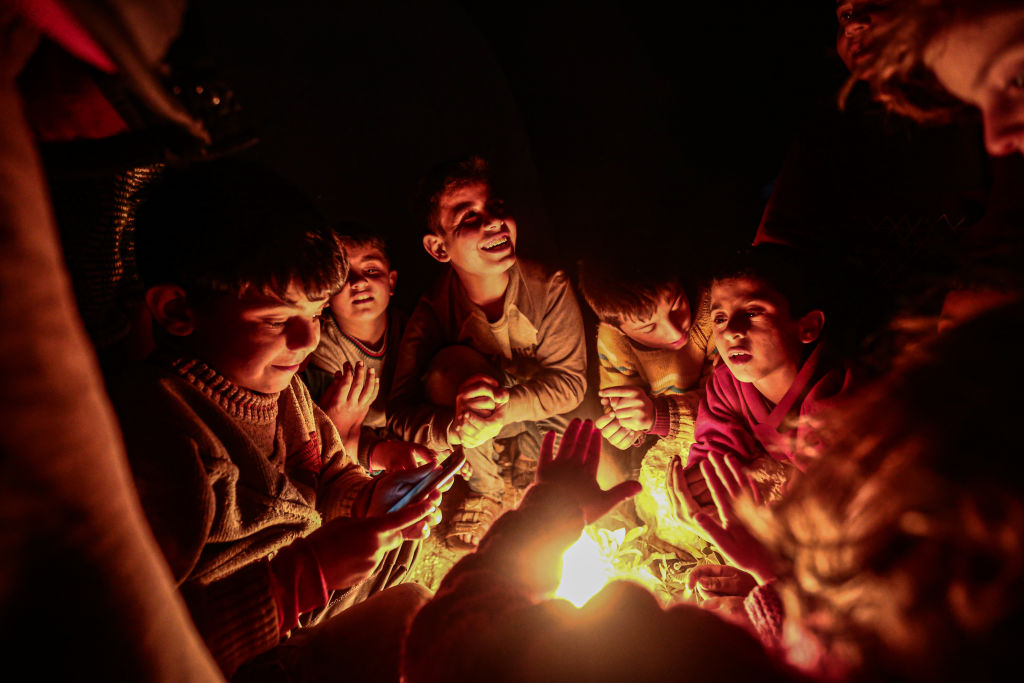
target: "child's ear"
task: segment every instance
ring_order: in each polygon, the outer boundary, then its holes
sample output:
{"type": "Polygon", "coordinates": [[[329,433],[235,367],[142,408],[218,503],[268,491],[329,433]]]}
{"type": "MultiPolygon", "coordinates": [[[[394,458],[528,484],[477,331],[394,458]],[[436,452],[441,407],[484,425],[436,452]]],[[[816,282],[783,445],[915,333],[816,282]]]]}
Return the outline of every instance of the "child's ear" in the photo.
{"type": "Polygon", "coordinates": [[[388,280],[390,288],[390,293],[393,294],[397,283],[398,274],[396,270],[390,270],[388,274],[388,280]]]}
{"type": "Polygon", "coordinates": [[[822,332],[825,321],[825,315],[823,311],[819,310],[812,310],[798,320],[800,342],[807,344],[812,343],[818,339],[822,332]]]}
{"type": "Polygon", "coordinates": [[[184,289],[177,285],[167,284],[152,287],[146,291],[145,298],[146,304],[154,320],[169,333],[176,336],[186,336],[192,333],[195,327],[194,313],[188,302],[184,289]]]}
{"type": "Polygon", "coordinates": [[[431,233],[424,236],[422,242],[425,249],[434,259],[442,263],[450,262],[450,256],[447,252],[443,239],[438,235],[431,233]]]}

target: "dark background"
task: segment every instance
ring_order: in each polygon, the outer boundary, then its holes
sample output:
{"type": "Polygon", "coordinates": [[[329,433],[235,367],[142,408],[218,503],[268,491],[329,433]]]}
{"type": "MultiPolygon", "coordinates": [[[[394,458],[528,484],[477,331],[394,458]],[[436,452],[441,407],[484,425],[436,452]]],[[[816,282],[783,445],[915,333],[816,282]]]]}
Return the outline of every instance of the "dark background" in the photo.
{"type": "Polygon", "coordinates": [[[422,250],[418,228],[409,224],[408,197],[417,177],[435,163],[470,152],[485,155],[500,174],[520,226],[519,254],[555,263],[575,273],[575,258],[590,246],[641,259],[645,253],[669,254],[687,269],[710,249],[731,249],[748,244],[790,140],[818,106],[829,106],[846,73],[834,50],[834,6],[831,2],[670,4],[614,1],[532,3],[406,2],[343,3],[320,1],[246,4],[205,0],[192,4],[192,36],[200,36],[219,74],[233,87],[262,141],[247,153],[272,166],[310,193],[331,221],[356,220],[387,238],[399,276],[398,302],[409,308],[437,269],[422,250]]]}

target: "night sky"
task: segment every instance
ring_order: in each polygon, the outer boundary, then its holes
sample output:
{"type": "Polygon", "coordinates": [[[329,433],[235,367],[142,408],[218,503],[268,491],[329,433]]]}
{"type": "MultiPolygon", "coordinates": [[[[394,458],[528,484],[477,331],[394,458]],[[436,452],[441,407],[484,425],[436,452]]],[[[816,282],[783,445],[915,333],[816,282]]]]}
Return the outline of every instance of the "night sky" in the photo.
{"type": "Polygon", "coordinates": [[[398,301],[410,308],[427,280],[438,272],[420,246],[419,232],[410,223],[407,200],[417,177],[435,163],[473,151],[488,157],[502,178],[520,227],[519,254],[574,268],[574,260],[588,242],[627,252],[637,244],[678,253],[681,268],[696,247],[733,248],[748,244],[790,140],[817,107],[829,105],[846,74],[834,50],[835,20],[830,2],[675,4],[607,1],[535,3],[401,2],[343,3],[318,1],[244,3],[194,2],[190,31],[204,44],[218,73],[233,86],[262,141],[247,153],[281,172],[313,196],[330,221],[354,220],[387,237],[400,273],[398,301]]]}

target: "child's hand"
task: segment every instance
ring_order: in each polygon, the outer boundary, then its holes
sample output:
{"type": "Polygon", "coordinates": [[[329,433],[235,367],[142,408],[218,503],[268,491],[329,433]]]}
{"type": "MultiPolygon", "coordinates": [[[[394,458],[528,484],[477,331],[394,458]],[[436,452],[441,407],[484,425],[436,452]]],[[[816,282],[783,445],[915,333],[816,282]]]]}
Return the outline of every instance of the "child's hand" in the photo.
{"type": "Polygon", "coordinates": [[[333,381],[321,398],[320,406],[333,422],[338,430],[347,451],[353,453],[357,450],[360,429],[370,406],[377,397],[379,390],[379,380],[374,369],[367,369],[362,362],[358,362],[354,369],[350,363],[346,362],[342,371],[337,372],[333,381]]]}
{"type": "Polygon", "coordinates": [[[456,400],[455,418],[449,431],[449,442],[453,444],[460,443],[465,447],[473,448],[482,444],[498,435],[504,425],[505,407],[509,398],[508,390],[503,388],[495,378],[484,374],[471,376],[460,387],[456,400]]]}
{"type": "Polygon", "coordinates": [[[691,519],[701,510],[717,516],[717,508],[715,508],[713,499],[699,467],[684,468],[681,460],[678,456],[673,459],[668,475],[669,479],[668,493],[676,515],[680,519],[691,519]]]}
{"type": "Polygon", "coordinates": [[[369,455],[369,467],[370,471],[383,470],[387,472],[413,469],[427,463],[436,464],[437,456],[433,451],[425,446],[411,442],[395,440],[388,440],[375,443],[369,455]]]}
{"type": "Polygon", "coordinates": [[[440,495],[435,493],[426,500],[406,507],[393,513],[376,517],[358,518],[336,518],[311,534],[308,538],[315,552],[328,588],[333,590],[347,588],[371,575],[387,552],[399,546],[404,539],[423,538],[428,532],[428,519],[437,511],[440,495]]]}
{"type": "Polygon", "coordinates": [[[757,488],[742,469],[735,457],[712,453],[699,466],[709,487],[721,521],[716,520],[706,513],[700,512],[694,518],[715,544],[733,563],[746,569],[763,584],[776,577],[775,559],[763,545],[746,528],[735,512],[734,501],[741,496],[750,495],[757,504],[761,502],[757,488]]]}
{"type": "Polygon", "coordinates": [[[619,424],[628,429],[639,431],[647,431],[652,428],[654,420],[654,403],[642,388],[634,386],[618,386],[601,389],[598,393],[602,400],[602,404],[612,411],[619,424]]]}
{"type": "MultiPolygon", "coordinates": [[[[380,476],[373,488],[365,517],[386,516],[389,509],[406,493],[418,483],[425,476],[436,467],[432,462],[409,470],[401,470],[386,473],[380,476]]],[[[441,521],[441,512],[438,508],[429,517],[427,526],[434,526],[441,521]]],[[[434,491],[431,496],[435,493],[439,496],[439,492],[434,491]]]]}
{"type": "Polygon", "coordinates": [[[607,412],[598,418],[594,424],[604,438],[613,446],[620,450],[624,450],[630,447],[636,439],[637,432],[627,429],[620,424],[613,413],[607,412]]]}
{"type": "Polygon", "coordinates": [[[727,565],[704,564],[696,566],[687,577],[687,584],[690,589],[695,591],[701,600],[717,597],[733,596],[744,597],[757,585],[756,579],[750,574],[733,566],[727,565]]]}
{"type": "Polygon", "coordinates": [[[557,454],[554,453],[555,431],[550,431],[546,434],[541,447],[536,477],[537,483],[561,486],[566,495],[579,502],[587,524],[594,522],[622,501],[639,493],[641,486],[637,481],[626,481],[604,492],[597,482],[597,474],[600,457],[600,436],[590,419],[581,423],[579,419],[574,419],[566,429],[562,437],[557,454]]]}

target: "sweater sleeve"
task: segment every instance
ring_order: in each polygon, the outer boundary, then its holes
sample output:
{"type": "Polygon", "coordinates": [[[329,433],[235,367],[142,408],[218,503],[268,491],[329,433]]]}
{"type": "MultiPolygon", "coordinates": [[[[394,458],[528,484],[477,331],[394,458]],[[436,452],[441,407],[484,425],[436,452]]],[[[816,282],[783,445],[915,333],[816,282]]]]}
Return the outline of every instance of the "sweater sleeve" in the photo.
{"type": "Polygon", "coordinates": [[[566,413],[576,408],[583,400],[586,389],[586,348],[581,312],[566,275],[559,271],[552,275],[547,285],[543,314],[538,327],[536,358],[541,367],[533,378],[509,388],[510,396],[506,416],[506,422],[535,421],[566,413]]]}
{"type": "Polygon", "coordinates": [[[192,572],[209,540],[215,513],[215,478],[208,471],[197,443],[186,435],[172,431],[155,438],[149,432],[153,425],[123,421],[128,454],[132,455],[132,468],[147,518],[188,606],[195,624],[210,651],[228,677],[242,662],[276,645],[279,639],[279,610],[272,591],[266,561],[257,562],[209,584],[186,580],[192,572]]]}
{"type": "Polygon", "coordinates": [[[764,450],[755,438],[742,414],[739,393],[726,366],[713,373],[704,397],[700,402],[694,433],[695,440],[689,452],[687,467],[694,467],[711,453],[733,454],[743,462],[748,462],[764,454],[764,450]]]}
{"type": "Polygon", "coordinates": [[[421,300],[406,325],[399,348],[392,387],[388,401],[388,428],[403,440],[423,444],[436,451],[448,450],[447,429],[454,415],[454,408],[434,406],[427,398],[423,382],[423,378],[432,359],[444,344],[441,327],[431,307],[425,300],[421,300]]]}

